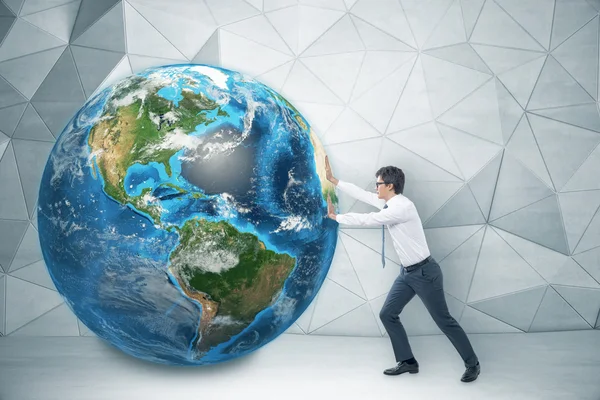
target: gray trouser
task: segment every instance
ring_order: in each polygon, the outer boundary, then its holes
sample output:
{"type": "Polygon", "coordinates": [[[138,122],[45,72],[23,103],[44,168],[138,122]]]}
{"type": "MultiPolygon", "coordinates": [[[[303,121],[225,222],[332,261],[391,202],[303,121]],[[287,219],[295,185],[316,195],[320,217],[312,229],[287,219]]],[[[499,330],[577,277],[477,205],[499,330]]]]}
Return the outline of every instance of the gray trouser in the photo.
{"type": "Polygon", "coordinates": [[[436,324],[452,343],[462,358],[466,367],[477,365],[478,360],[467,336],[459,324],[449,313],[443,289],[443,277],[441,269],[437,262],[432,257],[429,262],[409,272],[402,267],[402,271],[392,286],[380,313],[380,318],[390,338],[397,362],[403,361],[413,357],[406,332],[400,321],[399,316],[406,304],[417,294],[420,298],[436,324]]]}

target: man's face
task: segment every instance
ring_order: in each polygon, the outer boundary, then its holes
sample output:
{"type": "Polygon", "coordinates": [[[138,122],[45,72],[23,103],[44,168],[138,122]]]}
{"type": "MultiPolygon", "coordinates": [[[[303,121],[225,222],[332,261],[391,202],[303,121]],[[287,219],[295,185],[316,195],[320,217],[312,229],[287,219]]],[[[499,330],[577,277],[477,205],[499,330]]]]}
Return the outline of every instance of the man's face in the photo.
{"type": "Polygon", "coordinates": [[[376,186],[379,199],[380,198],[385,198],[389,197],[389,195],[393,190],[393,184],[386,184],[382,178],[381,176],[378,176],[376,180],[376,186]]]}

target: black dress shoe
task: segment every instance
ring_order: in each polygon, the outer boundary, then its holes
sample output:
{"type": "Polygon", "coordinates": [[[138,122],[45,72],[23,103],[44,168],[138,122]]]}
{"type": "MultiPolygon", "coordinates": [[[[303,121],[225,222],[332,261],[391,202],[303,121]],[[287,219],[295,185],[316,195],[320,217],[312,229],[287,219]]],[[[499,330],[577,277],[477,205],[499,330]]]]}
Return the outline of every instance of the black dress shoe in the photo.
{"type": "Polygon", "coordinates": [[[398,375],[407,372],[414,374],[419,372],[419,367],[418,363],[410,364],[405,363],[407,362],[399,362],[397,365],[391,368],[384,370],[384,374],[387,375],[398,375]]]}
{"type": "Polygon", "coordinates": [[[478,362],[475,366],[469,367],[466,370],[462,376],[461,379],[462,382],[471,382],[477,379],[477,378],[480,373],[480,366],[478,362]]]}

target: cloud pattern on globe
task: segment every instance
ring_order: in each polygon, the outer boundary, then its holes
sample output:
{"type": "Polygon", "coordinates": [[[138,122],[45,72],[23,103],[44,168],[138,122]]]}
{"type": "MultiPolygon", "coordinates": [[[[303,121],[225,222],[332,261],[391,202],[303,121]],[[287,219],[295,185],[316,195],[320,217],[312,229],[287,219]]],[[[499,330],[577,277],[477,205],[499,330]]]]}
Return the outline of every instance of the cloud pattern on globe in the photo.
{"type": "Polygon", "coordinates": [[[325,179],[324,148],[306,120],[286,99],[268,87],[240,73],[204,65],[175,65],[149,69],[120,81],[91,98],[63,130],[51,153],[42,178],[39,197],[38,224],[43,256],[55,286],[78,318],[95,334],[130,355],[162,364],[203,365],[227,361],[254,351],[280,335],[305,311],[324,281],[334,254],[337,238],[337,223],[327,218],[327,194],[337,203],[334,186],[325,179]]]}

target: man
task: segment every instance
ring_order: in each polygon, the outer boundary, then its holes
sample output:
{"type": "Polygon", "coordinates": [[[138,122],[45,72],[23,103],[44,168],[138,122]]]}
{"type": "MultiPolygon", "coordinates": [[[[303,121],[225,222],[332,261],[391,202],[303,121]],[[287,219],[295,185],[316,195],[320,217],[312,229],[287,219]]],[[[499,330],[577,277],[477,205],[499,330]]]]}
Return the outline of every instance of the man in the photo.
{"type": "Polygon", "coordinates": [[[466,369],[460,380],[466,382],[474,381],[480,373],[479,362],[466,334],[455,319],[449,313],[444,294],[442,272],[437,262],[431,257],[420,218],[413,202],[403,195],[405,177],[402,170],[393,166],[382,167],[375,173],[377,194],[366,191],[351,183],[340,181],[333,176],[327,156],[325,157],[327,179],[348,195],[381,209],[377,212],[336,214],[330,199],[328,198],[328,217],[341,224],[363,226],[387,226],[392,238],[394,247],[402,263],[401,272],[394,282],[380,312],[380,318],[390,338],[397,363],[394,367],[384,370],[385,375],[398,375],[406,372],[418,373],[419,365],[414,357],[404,328],[398,318],[405,305],[417,294],[439,328],[449,339],[464,361],[466,369]]]}

